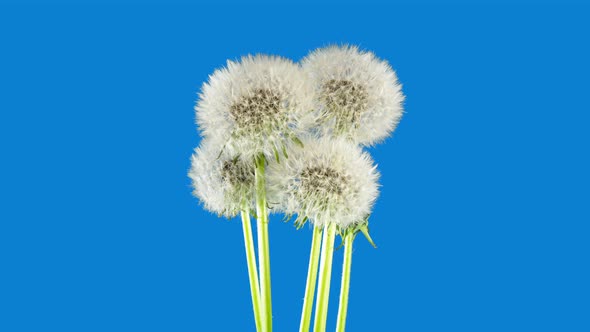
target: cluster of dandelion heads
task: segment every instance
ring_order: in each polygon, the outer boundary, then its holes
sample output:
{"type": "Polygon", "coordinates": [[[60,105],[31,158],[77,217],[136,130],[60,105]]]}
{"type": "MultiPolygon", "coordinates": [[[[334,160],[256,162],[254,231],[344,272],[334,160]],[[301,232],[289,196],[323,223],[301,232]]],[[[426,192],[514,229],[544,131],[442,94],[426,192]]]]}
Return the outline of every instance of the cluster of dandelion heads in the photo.
{"type": "Polygon", "coordinates": [[[346,228],[366,218],[370,213],[374,202],[378,194],[378,173],[369,154],[347,140],[324,137],[319,139],[315,138],[303,138],[304,148],[292,144],[289,153],[289,158],[283,162],[270,165],[268,172],[268,190],[279,202],[277,209],[281,210],[288,215],[295,215],[304,216],[315,225],[321,227],[329,223],[335,223],[341,228],[346,228]]]}
{"type": "Polygon", "coordinates": [[[402,115],[404,96],[395,73],[387,62],[377,58],[373,53],[360,50],[354,46],[331,46],[313,51],[298,64],[286,58],[262,55],[246,56],[237,61],[228,61],[226,66],[215,71],[203,85],[195,108],[196,120],[204,142],[193,154],[190,175],[195,189],[194,193],[208,210],[229,217],[237,215],[245,204],[252,209],[256,196],[254,178],[256,158],[264,154],[268,163],[266,178],[266,198],[272,212],[283,212],[288,215],[304,216],[319,227],[334,221],[343,229],[366,219],[378,194],[378,173],[368,153],[362,151],[362,146],[372,145],[386,138],[396,127],[402,115]]]}
{"type": "Polygon", "coordinates": [[[206,210],[230,218],[241,212],[243,207],[253,210],[255,195],[254,170],[254,163],[249,160],[244,160],[238,155],[233,155],[220,148],[220,144],[211,139],[207,139],[196,149],[191,159],[191,167],[189,173],[193,187],[193,193],[201,202],[206,210]]]}
{"type": "Polygon", "coordinates": [[[331,46],[313,51],[302,61],[302,67],[314,93],[314,108],[317,112],[320,120],[319,129],[324,135],[344,137],[357,144],[364,145],[372,145],[386,138],[396,127],[402,115],[404,96],[395,73],[388,63],[375,57],[374,53],[362,51],[353,46],[331,46]]]}
{"type": "Polygon", "coordinates": [[[312,100],[310,89],[299,66],[290,60],[281,57],[259,55],[243,57],[239,62],[228,61],[227,66],[214,72],[203,86],[196,108],[197,123],[204,137],[214,137],[223,143],[222,148],[232,154],[241,154],[245,160],[263,153],[268,159],[277,157],[279,152],[283,152],[286,144],[308,130],[313,123],[312,100]]]}

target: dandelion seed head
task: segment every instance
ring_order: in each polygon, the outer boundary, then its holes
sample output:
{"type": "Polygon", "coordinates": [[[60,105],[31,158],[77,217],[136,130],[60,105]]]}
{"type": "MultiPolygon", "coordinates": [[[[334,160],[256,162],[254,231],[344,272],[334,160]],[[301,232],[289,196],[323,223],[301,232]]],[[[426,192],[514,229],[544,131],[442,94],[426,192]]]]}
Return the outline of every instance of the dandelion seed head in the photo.
{"type": "Polygon", "coordinates": [[[254,163],[245,161],[238,156],[233,156],[221,150],[219,143],[212,140],[205,140],[195,151],[191,158],[191,168],[188,174],[192,181],[193,193],[200,201],[207,211],[230,218],[236,215],[241,211],[243,202],[251,210],[254,205],[255,192],[254,171],[254,163]]]}
{"type": "Polygon", "coordinates": [[[209,81],[204,84],[195,108],[198,126],[204,137],[213,137],[222,142],[222,146],[232,154],[240,154],[244,159],[251,158],[261,153],[269,159],[274,158],[276,151],[281,151],[285,144],[308,130],[315,120],[312,110],[312,101],[310,86],[306,83],[301,69],[291,61],[280,57],[258,55],[244,57],[238,62],[228,61],[227,66],[217,70],[209,77],[209,81]]]}
{"type": "Polygon", "coordinates": [[[302,66],[314,94],[314,105],[319,121],[319,129],[324,135],[344,137],[357,144],[370,145],[377,143],[389,136],[396,127],[402,115],[404,96],[395,73],[388,63],[375,57],[374,53],[362,51],[353,46],[332,46],[312,51],[302,62],[302,66]]]}
{"type": "Polygon", "coordinates": [[[304,148],[292,145],[289,150],[289,158],[283,162],[273,164],[269,167],[268,176],[268,191],[278,202],[275,208],[289,215],[297,214],[308,218],[315,226],[323,226],[329,223],[335,223],[344,228],[361,221],[370,214],[373,205],[378,193],[378,179],[379,175],[370,156],[359,147],[347,140],[342,138],[337,139],[326,137],[318,139],[308,137],[303,140],[304,148]]]}

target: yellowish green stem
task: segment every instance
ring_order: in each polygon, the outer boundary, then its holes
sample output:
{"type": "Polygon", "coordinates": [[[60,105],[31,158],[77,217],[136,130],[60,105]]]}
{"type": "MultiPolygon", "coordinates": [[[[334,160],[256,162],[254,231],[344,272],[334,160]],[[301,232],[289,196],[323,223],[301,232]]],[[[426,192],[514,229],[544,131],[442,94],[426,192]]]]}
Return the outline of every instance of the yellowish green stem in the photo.
{"type": "Polygon", "coordinates": [[[336,224],[332,223],[325,227],[322,242],[318,288],[318,293],[316,301],[316,308],[314,326],[314,332],[325,332],[327,319],[328,306],[330,289],[330,285],[335,236],[336,232],[336,224]]]}
{"type": "Polygon", "coordinates": [[[256,327],[257,332],[262,332],[261,328],[260,307],[260,295],[258,274],[256,265],[256,261],[253,237],[249,211],[249,207],[244,203],[241,214],[245,248],[247,263],[253,309],[256,327]]]}
{"type": "Polygon", "coordinates": [[[256,186],[257,232],[258,244],[258,258],[260,277],[261,312],[262,332],[272,332],[272,312],[271,289],[270,256],[268,226],[268,213],[266,203],[265,180],[265,157],[262,155],[256,158],[255,178],[256,186]]]}
{"type": "Polygon", "coordinates": [[[337,320],[336,332],[344,332],[345,328],[348,304],[349,291],[350,281],[351,267],[352,255],[352,246],[355,236],[353,232],[349,232],[344,238],[344,254],[342,274],[338,313],[337,320]]]}
{"type": "Polygon", "coordinates": [[[319,259],[320,259],[320,248],[321,244],[322,228],[318,227],[314,227],[313,231],[310,255],[307,278],[303,308],[299,332],[308,332],[310,327],[313,303],[317,279],[319,259]]]}

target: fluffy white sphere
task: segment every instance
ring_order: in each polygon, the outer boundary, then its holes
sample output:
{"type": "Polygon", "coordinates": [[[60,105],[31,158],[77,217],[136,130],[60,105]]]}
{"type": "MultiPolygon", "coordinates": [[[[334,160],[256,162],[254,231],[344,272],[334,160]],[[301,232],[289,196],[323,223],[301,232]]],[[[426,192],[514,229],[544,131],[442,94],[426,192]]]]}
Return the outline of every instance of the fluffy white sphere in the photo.
{"type": "Polygon", "coordinates": [[[191,158],[191,167],[188,175],[192,179],[193,193],[200,201],[206,210],[229,218],[235,216],[241,211],[244,203],[250,209],[254,209],[255,191],[255,184],[254,177],[255,167],[254,162],[246,162],[237,156],[229,154],[225,149],[221,154],[221,148],[219,143],[212,139],[205,139],[195,151],[191,158]]]}
{"type": "Polygon", "coordinates": [[[209,77],[209,81],[203,85],[199,100],[195,108],[197,123],[204,137],[216,137],[230,154],[240,154],[247,160],[261,153],[268,159],[275,158],[286,144],[307,130],[314,122],[310,89],[300,68],[290,60],[274,56],[257,55],[244,57],[238,62],[228,61],[227,66],[217,70],[209,77]]]}
{"type": "Polygon", "coordinates": [[[353,46],[331,46],[315,50],[302,60],[302,67],[314,92],[314,108],[318,113],[320,130],[324,135],[335,136],[343,136],[357,144],[366,145],[371,145],[385,139],[396,127],[402,115],[404,98],[396,74],[388,63],[375,57],[374,53],[362,51],[353,46]]]}
{"type": "Polygon", "coordinates": [[[356,145],[345,139],[336,139],[324,137],[320,139],[304,138],[304,148],[292,144],[289,153],[289,158],[279,163],[274,163],[270,165],[267,176],[268,185],[267,190],[277,203],[275,208],[282,211],[288,215],[298,214],[300,218],[305,216],[315,225],[320,227],[330,223],[335,223],[340,227],[344,229],[356,223],[361,222],[370,214],[373,205],[378,195],[378,182],[379,174],[369,154],[356,145]]]}

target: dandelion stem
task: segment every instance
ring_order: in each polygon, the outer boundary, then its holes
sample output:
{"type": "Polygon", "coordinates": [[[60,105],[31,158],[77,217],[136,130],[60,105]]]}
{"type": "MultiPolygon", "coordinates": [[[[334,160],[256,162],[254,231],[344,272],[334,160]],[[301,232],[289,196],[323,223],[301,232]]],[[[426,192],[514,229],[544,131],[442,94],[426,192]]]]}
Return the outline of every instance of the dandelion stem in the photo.
{"type": "Polygon", "coordinates": [[[262,331],[267,332],[272,332],[272,312],[271,289],[270,260],[268,225],[268,215],[266,203],[265,180],[265,166],[266,160],[262,154],[256,158],[255,178],[256,186],[256,196],[258,252],[258,258],[260,277],[261,312],[262,326],[262,331]]]}
{"type": "Polygon", "coordinates": [[[348,304],[349,291],[350,281],[351,267],[352,257],[352,244],[355,236],[353,232],[349,232],[344,238],[344,254],[342,274],[338,313],[337,320],[336,332],[344,332],[345,328],[348,304]]]}
{"type": "Polygon", "coordinates": [[[299,332],[308,332],[311,320],[312,311],[315,289],[317,279],[319,259],[322,231],[321,227],[314,227],[313,231],[310,255],[304,301],[299,332]]]}
{"type": "Polygon", "coordinates": [[[257,332],[262,332],[261,328],[260,307],[260,295],[258,274],[256,265],[256,261],[253,237],[249,212],[249,207],[245,204],[243,204],[241,214],[243,230],[245,248],[247,263],[253,309],[256,327],[257,332]]]}
{"type": "Polygon", "coordinates": [[[318,288],[318,293],[316,301],[316,308],[314,326],[314,332],[325,332],[326,327],[328,306],[329,299],[333,252],[336,229],[336,223],[331,223],[325,227],[322,242],[320,265],[318,288]]]}

